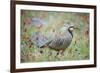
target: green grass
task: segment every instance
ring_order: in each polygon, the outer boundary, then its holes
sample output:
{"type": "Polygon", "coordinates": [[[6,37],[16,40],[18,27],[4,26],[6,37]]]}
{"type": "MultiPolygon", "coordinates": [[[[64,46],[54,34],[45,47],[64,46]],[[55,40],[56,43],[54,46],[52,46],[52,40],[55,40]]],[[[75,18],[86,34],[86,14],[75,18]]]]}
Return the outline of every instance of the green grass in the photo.
{"type": "Polygon", "coordinates": [[[29,62],[37,62],[54,61],[61,61],[78,60],[85,60],[89,59],[89,33],[87,33],[87,32],[89,28],[89,14],[87,13],[78,13],[58,12],[54,12],[38,11],[32,11],[22,10],[23,14],[21,14],[21,53],[20,51],[21,55],[21,61],[22,63],[29,62]],[[73,33],[73,39],[69,47],[64,51],[64,55],[60,55],[56,56],[57,52],[57,51],[51,49],[46,47],[47,48],[37,48],[30,40],[31,37],[33,32],[39,32],[43,34],[48,36],[51,31],[53,30],[57,31],[62,27],[65,22],[66,22],[69,21],[73,23],[75,23],[73,24],[79,28],[81,29],[79,30],[75,30],[73,33]],[[40,29],[38,29],[34,27],[33,27],[28,24],[25,25],[24,22],[26,18],[31,18],[33,17],[40,18],[46,21],[48,25],[40,29]],[[42,54],[41,52],[42,50],[42,54]]]}

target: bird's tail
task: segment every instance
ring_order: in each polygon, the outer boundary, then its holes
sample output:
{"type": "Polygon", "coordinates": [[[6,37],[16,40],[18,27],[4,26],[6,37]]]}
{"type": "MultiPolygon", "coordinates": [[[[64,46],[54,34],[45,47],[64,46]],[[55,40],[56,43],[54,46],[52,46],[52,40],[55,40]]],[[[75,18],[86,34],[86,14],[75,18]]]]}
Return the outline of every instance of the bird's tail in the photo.
{"type": "Polygon", "coordinates": [[[38,48],[42,48],[49,47],[49,44],[52,42],[50,41],[49,41],[40,47],[38,48]]]}

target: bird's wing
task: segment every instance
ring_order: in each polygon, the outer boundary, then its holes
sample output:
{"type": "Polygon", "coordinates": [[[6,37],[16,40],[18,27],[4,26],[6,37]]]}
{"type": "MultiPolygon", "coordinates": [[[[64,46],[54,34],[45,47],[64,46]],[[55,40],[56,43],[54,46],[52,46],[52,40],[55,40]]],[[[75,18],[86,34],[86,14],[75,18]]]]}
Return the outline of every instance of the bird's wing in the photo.
{"type": "Polygon", "coordinates": [[[48,46],[51,48],[56,49],[60,49],[58,48],[62,47],[64,40],[62,37],[56,37],[53,39],[52,40],[48,46]]]}

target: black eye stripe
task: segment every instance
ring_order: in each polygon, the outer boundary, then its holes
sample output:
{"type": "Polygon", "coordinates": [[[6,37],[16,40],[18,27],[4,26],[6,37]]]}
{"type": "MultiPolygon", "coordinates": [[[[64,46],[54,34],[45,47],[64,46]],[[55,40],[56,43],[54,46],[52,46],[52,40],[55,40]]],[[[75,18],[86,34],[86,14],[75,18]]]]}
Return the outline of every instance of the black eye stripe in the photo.
{"type": "Polygon", "coordinates": [[[74,28],[74,26],[70,26],[69,28],[74,28]]]}
{"type": "Polygon", "coordinates": [[[74,27],[72,26],[68,28],[69,33],[72,35],[73,38],[73,34],[71,30],[69,29],[74,27]]]}

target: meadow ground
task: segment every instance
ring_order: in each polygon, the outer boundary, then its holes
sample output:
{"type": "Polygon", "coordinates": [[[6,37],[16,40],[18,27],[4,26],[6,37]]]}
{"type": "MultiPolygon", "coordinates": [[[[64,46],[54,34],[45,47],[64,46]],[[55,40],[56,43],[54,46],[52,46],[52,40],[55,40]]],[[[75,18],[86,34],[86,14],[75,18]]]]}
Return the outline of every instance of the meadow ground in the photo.
{"type": "Polygon", "coordinates": [[[38,62],[55,61],[61,61],[78,60],[85,60],[89,59],[89,13],[84,13],[68,12],[63,12],[43,11],[21,10],[21,35],[20,33],[21,41],[20,45],[21,49],[20,47],[21,53],[20,51],[21,55],[21,61],[22,63],[31,62],[38,62]],[[59,30],[63,25],[63,24],[67,22],[68,21],[70,21],[71,22],[81,30],[75,30],[73,33],[73,39],[69,47],[64,51],[64,55],[60,55],[60,53],[57,57],[56,54],[58,52],[47,47],[41,48],[36,47],[36,45],[32,42],[31,37],[32,39],[32,35],[34,32],[38,32],[41,33],[46,36],[52,36],[49,34],[53,31],[59,31],[59,30]],[[35,25],[30,23],[32,22],[31,19],[33,18],[38,18],[42,20],[44,20],[44,24],[45,24],[44,26],[40,28],[40,27],[38,28],[32,25],[35,25]]]}

